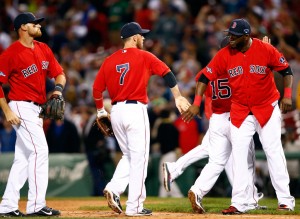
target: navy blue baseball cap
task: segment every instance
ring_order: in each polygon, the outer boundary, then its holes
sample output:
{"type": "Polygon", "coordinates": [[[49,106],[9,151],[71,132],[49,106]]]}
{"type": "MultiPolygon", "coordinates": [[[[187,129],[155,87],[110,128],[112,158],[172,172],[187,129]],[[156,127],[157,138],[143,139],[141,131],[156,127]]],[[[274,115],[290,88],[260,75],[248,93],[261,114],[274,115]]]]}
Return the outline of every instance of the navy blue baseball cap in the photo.
{"type": "Polygon", "coordinates": [[[225,31],[237,36],[247,35],[248,33],[250,36],[251,30],[251,28],[249,23],[244,19],[236,19],[232,21],[228,30],[225,30],[225,31]]]}
{"type": "Polygon", "coordinates": [[[36,18],[33,13],[27,12],[25,12],[20,14],[15,18],[14,23],[14,29],[17,30],[21,27],[21,25],[29,23],[32,23],[37,24],[43,21],[45,19],[43,18],[36,18]]]}
{"type": "Polygon", "coordinates": [[[121,29],[120,36],[121,34],[121,39],[124,39],[132,36],[138,34],[144,34],[149,32],[151,30],[146,29],[142,29],[140,25],[138,23],[134,22],[132,22],[125,24],[121,29]]]}

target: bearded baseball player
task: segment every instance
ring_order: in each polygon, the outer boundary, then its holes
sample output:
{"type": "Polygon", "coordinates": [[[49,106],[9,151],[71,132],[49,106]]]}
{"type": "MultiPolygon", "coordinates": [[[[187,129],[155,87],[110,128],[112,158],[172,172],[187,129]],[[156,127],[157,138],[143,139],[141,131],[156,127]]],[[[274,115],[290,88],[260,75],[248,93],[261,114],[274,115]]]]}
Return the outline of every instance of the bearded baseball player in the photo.
{"type": "MultiPolygon", "coordinates": [[[[244,19],[236,19],[232,21],[228,30],[230,45],[220,50],[204,70],[199,79],[199,86],[197,90],[197,98],[201,98],[209,82],[215,80],[225,72],[227,72],[232,93],[232,103],[230,113],[230,128],[232,145],[233,165],[233,186],[231,206],[221,212],[224,214],[240,214],[247,211],[247,197],[248,177],[245,173],[248,168],[247,159],[250,142],[254,133],[258,133],[266,156],[271,178],[272,184],[275,189],[278,201],[278,210],[294,211],[295,199],[290,193],[289,186],[289,177],[281,141],[281,117],[280,108],[282,113],[285,113],[292,108],[291,92],[292,80],[293,80],[292,71],[284,57],[278,50],[268,43],[250,37],[251,32],[251,28],[248,22],[244,19]],[[276,71],[283,75],[284,81],[284,96],[280,103],[279,109],[278,102],[280,96],[273,79],[272,71],[276,71]]],[[[190,108],[184,115],[184,120],[189,121],[195,114],[196,110],[190,108]]]]}
{"type": "Polygon", "coordinates": [[[14,21],[14,27],[20,38],[15,42],[2,53],[0,57],[0,84],[8,83],[11,87],[8,95],[9,103],[5,99],[2,87],[0,85],[0,105],[7,120],[11,124],[17,133],[17,137],[15,147],[15,155],[5,191],[0,206],[0,216],[7,217],[20,217],[25,215],[18,210],[18,204],[20,197],[20,190],[28,179],[29,187],[26,211],[28,216],[56,216],[61,215],[59,211],[46,206],[45,198],[48,182],[48,148],[43,128],[43,119],[38,117],[42,106],[40,105],[46,102],[46,77],[55,78],[55,88],[53,94],[61,95],[66,81],[62,68],[58,63],[49,47],[45,44],[34,40],[34,38],[42,36],[40,23],[45,18],[37,18],[31,13],[24,13],[18,15],[14,21]]]}
{"type": "Polygon", "coordinates": [[[93,88],[93,94],[97,109],[97,118],[107,114],[103,107],[103,103],[102,92],[107,89],[112,101],[111,120],[113,131],[116,138],[122,151],[123,155],[117,166],[113,177],[104,190],[109,206],[117,213],[123,212],[120,202],[120,196],[129,184],[128,197],[125,214],[128,216],[145,216],[153,214],[151,210],[144,208],[143,204],[146,198],[145,180],[147,175],[147,169],[149,156],[150,136],[149,120],[147,110],[148,97],[147,96],[147,87],[149,79],[153,75],[157,75],[163,77],[166,83],[170,88],[175,100],[176,106],[180,112],[187,110],[190,105],[188,101],[181,95],[174,75],[166,64],[161,61],[151,53],[142,50],[144,39],[143,35],[150,30],[142,29],[138,23],[132,22],[124,25],[121,30],[121,39],[123,39],[124,47],[105,59],[96,77],[93,88]]]}
{"type": "MultiPolygon", "coordinates": [[[[163,168],[166,190],[169,191],[172,181],[182,174],[185,168],[191,164],[201,159],[209,157],[209,161],[202,171],[200,175],[188,193],[194,212],[201,213],[205,212],[201,202],[202,198],[210,191],[225,166],[225,170],[229,181],[232,186],[233,180],[231,146],[230,137],[230,123],[229,116],[231,101],[231,90],[228,83],[228,76],[225,71],[221,78],[210,82],[205,92],[205,114],[208,119],[210,119],[209,129],[203,139],[202,144],[196,147],[173,163],[164,163],[163,168]]],[[[255,170],[254,169],[254,163],[255,157],[254,144],[253,139],[250,144],[248,156],[248,171],[249,177],[247,206],[247,210],[260,209],[264,209],[267,207],[258,205],[258,200],[263,197],[263,193],[257,193],[257,189],[254,183],[255,170]]],[[[222,40],[221,47],[222,48],[228,45],[229,41],[228,36],[222,40]]],[[[195,110],[199,109],[200,103],[196,100],[194,104],[195,110]]],[[[197,82],[202,72],[201,70],[196,77],[197,82]]],[[[266,36],[263,40],[267,43],[269,39],[266,36]]]]}

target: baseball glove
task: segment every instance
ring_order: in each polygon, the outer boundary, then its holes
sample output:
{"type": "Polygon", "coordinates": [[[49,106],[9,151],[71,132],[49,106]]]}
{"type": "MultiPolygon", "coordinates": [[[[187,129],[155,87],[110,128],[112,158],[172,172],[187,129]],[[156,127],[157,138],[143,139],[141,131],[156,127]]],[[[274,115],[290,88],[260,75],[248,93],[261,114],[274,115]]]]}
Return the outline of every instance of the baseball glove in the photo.
{"type": "Polygon", "coordinates": [[[114,136],[113,130],[112,128],[111,121],[109,116],[104,116],[102,117],[97,117],[95,123],[98,127],[103,135],[106,136],[114,136]]]}
{"type": "Polygon", "coordinates": [[[50,97],[50,98],[45,104],[41,105],[41,111],[39,115],[40,118],[47,119],[62,120],[64,117],[65,106],[65,102],[62,95],[54,94],[50,97]]]}

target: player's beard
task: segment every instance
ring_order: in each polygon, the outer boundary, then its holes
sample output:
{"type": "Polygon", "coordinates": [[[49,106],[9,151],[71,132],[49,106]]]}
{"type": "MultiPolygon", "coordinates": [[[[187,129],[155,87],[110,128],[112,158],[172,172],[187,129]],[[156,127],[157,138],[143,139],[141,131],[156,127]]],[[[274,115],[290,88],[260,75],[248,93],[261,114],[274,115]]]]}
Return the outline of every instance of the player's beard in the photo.
{"type": "Polygon", "coordinates": [[[139,49],[143,49],[143,40],[141,36],[140,38],[138,38],[136,45],[137,48],[139,49]]]}
{"type": "Polygon", "coordinates": [[[230,47],[233,49],[236,49],[240,51],[245,47],[247,42],[243,40],[242,40],[238,42],[234,41],[236,42],[232,43],[231,44],[232,40],[230,43],[230,47]]]}
{"type": "Polygon", "coordinates": [[[35,38],[40,37],[42,36],[42,32],[41,32],[40,28],[33,28],[35,29],[30,29],[28,33],[31,37],[35,38]]]}
{"type": "Polygon", "coordinates": [[[245,41],[241,41],[236,44],[236,49],[240,51],[247,45],[247,42],[245,41]]]}

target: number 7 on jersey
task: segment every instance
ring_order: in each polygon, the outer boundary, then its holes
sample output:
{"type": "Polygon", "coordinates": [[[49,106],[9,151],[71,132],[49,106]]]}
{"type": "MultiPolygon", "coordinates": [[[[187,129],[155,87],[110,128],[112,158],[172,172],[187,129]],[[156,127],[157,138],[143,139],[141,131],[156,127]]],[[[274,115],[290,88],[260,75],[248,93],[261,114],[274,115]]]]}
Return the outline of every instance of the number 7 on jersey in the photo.
{"type": "Polygon", "coordinates": [[[116,65],[116,68],[117,72],[121,74],[119,84],[122,85],[124,84],[124,79],[129,70],[129,63],[123,63],[125,64],[116,65]]]}

